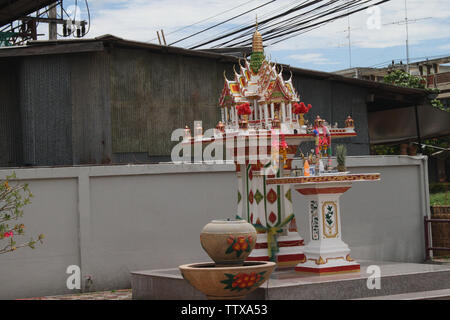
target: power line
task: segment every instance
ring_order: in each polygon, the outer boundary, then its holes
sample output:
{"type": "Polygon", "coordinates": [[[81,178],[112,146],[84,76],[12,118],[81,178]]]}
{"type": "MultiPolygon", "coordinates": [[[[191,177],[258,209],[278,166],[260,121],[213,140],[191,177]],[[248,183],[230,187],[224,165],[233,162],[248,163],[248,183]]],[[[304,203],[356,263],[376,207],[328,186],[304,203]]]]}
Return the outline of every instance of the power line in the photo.
{"type": "MultiPolygon", "coordinates": [[[[260,19],[274,14],[282,11],[296,4],[298,5],[298,0],[296,0],[282,7],[280,7],[276,9],[266,13],[259,16],[260,19]]],[[[195,43],[190,46],[194,46],[203,42],[208,41],[218,36],[216,35],[214,36],[210,37],[199,40],[195,43]]],[[[244,26],[241,25],[237,27],[235,27],[229,28],[223,31],[223,33],[226,33],[238,30],[244,26]]],[[[304,0],[304,3],[308,1],[310,0],[304,0]]],[[[250,32],[252,31],[248,31],[246,32],[250,32]]]]}
{"type": "MultiPolygon", "coordinates": [[[[373,4],[361,7],[359,5],[368,3],[372,0],[359,1],[352,1],[351,3],[347,2],[336,7],[329,8],[308,18],[310,20],[302,20],[302,22],[298,22],[298,20],[303,14],[296,16],[297,20],[293,21],[288,25],[280,28],[272,28],[271,30],[262,33],[263,39],[265,41],[285,37],[270,44],[272,45],[288,39],[299,35],[299,32],[304,33],[308,29],[321,25],[366,9],[373,4]],[[313,22],[330,15],[335,14],[341,11],[359,7],[359,8],[352,11],[348,11],[347,13],[332,17],[331,18],[314,23],[313,22]]],[[[228,46],[228,47],[240,45],[245,45],[251,42],[251,39],[247,38],[228,46]]],[[[336,3],[336,1],[330,1],[326,4],[320,7],[325,7],[336,3]]],[[[389,1],[391,0],[382,0],[374,4],[376,5],[389,1]]],[[[318,9],[315,8],[307,13],[309,13],[318,9]]]]}
{"type": "MultiPolygon", "coordinates": [[[[315,0],[310,3],[305,4],[303,5],[297,6],[282,13],[266,19],[258,23],[259,25],[263,25],[269,22],[279,18],[287,15],[291,13],[320,2],[324,0],[315,0]]],[[[197,49],[197,48],[228,37],[241,32],[244,31],[254,28],[254,24],[250,24],[252,25],[247,26],[235,31],[227,33],[227,34],[220,36],[212,40],[210,40],[190,48],[191,49],[197,49]]]]}
{"type": "Polygon", "coordinates": [[[174,42],[169,44],[170,45],[172,45],[180,42],[199,34],[209,30],[225,23],[235,19],[236,18],[246,14],[260,8],[265,6],[271,3],[276,1],[277,0],[272,0],[264,4],[249,10],[245,12],[234,17],[228,19],[212,26],[195,33],[189,36],[183,38],[174,42]]]}
{"type": "MultiPolygon", "coordinates": [[[[316,26],[320,26],[327,23],[334,21],[343,17],[349,16],[356,13],[366,9],[370,7],[372,4],[354,10],[350,12],[333,17],[330,18],[323,21],[318,22],[305,27],[298,28],[285,33],[287,35],[286,37],[271,43],[271,45],[287,40],[294,37],[298,36],[297,32],[300,31],[304,30],[306,28],[310,28],[316,26]]],[[[378,5],[392,0],[383,0],[373,4],[374,5],[378,5]]]]}
{"type": "MultiPolygon", "coordinates": [[[[256,0],[251,0],[244,3],[227,10],[219,13],[219,14],[214,15],[189,25],[175,30],[168,33],[166,34],[168,35],[173,34],[191,27],[196,25],[214,18],[229,12],[246,5],[251,2],[258,1],[256,0]]],[[[154,38],[150,40],[147,42],[151,42],[157,40],[157,38],[154,38]]]]}

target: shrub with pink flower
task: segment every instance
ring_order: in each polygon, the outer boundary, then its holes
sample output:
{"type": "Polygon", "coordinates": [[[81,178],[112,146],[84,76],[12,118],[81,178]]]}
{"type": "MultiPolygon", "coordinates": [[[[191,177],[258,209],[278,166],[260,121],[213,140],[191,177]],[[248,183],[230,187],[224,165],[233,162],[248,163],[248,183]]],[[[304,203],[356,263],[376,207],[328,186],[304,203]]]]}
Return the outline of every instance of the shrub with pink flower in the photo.
{"type": "Polygon", "coordinates": [[[33,196],[27,184],[22,184],[18,182],[11,183],[17,176],[13,173],[11,176],[7,176],[4,181],[0,180],[0,254],[11,252],[23,247],[29,247],[34,249],[37,242],[42,243],[44,238],[43,234],[38,235],[36,238],[32,238],[28,241],[18,244],[16,241],[16,237],[23,236],[25,227],[24,224],[16,222],[23,216],[23,207],[30,203],[30,200],[33,196]]]}

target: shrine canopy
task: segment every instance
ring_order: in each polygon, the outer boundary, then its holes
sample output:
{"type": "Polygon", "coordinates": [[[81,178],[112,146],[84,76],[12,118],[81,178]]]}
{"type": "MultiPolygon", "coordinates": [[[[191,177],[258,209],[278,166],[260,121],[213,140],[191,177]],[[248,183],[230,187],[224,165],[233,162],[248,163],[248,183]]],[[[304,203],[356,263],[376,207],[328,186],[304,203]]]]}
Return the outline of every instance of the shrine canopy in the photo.
{"type": "Polygon", "coordinates": [[[290,78],[286,80],[282,77],[283,69],[281,65],[278,72],[277,65],[266,60],[263,50],[262,38],[257,29],[253,36],[253,51],[249,60],[239,60],[239,72],[234,67],[234,79],[228,80],[224,72],[225,83],[219,101],[220,107],[229,107],[243,103],[249,103],[252,107],[256,101],[260,105],[283,102],[286,104],[300,101],[300,97],[294,88],[292,81],[292,72],[290,78]]]}

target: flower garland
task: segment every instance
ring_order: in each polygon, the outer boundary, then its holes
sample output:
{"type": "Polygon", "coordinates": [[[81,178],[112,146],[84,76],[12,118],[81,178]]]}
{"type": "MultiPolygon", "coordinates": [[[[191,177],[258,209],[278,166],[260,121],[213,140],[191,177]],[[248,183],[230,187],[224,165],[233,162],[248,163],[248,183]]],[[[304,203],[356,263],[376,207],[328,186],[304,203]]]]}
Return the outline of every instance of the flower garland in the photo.
{"type": "Polygon", "coordinates": [[[251,115],[252,113],[252,109],[251,111],[250,104],[248,103],[244,103],[236,106],[237,112],[237,113],[239,116],[246,115],[251,115]]]}
{"type": "Polygon", "coordinates": [[[304,102],[300,102],[300,104],[298,103],[294,103],[293,108],[293,113],[296,114],[303,114],[308,113],[308,112],[312,107],[311,103],[306,106],[304,102]]]}

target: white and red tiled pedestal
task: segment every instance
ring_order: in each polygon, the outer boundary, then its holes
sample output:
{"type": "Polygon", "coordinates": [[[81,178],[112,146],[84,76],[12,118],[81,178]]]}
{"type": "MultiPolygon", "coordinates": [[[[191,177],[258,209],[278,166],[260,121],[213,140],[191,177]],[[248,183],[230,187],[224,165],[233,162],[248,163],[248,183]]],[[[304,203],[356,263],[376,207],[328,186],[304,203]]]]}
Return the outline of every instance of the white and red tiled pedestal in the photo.
{"type": "Polygon", "coordinates": [[[308,198],[308,206],[307,211],[309,215],[310,241],[303,249],[305,258],[296,265],[295,270],[299,272],[307,272],[320,274],[359,271],[360,265],[350,257],[350,250],[348,246],[342,239],[342,229],[339,199],[341,195],[351,188],[353,182],[360,181],[375,181],[380,180],[380,174],[377,173],[373,174],[342,174],[302,177],[277,178],[267,179],[267,185],[289,185],[298,192],[308,198]]]}

